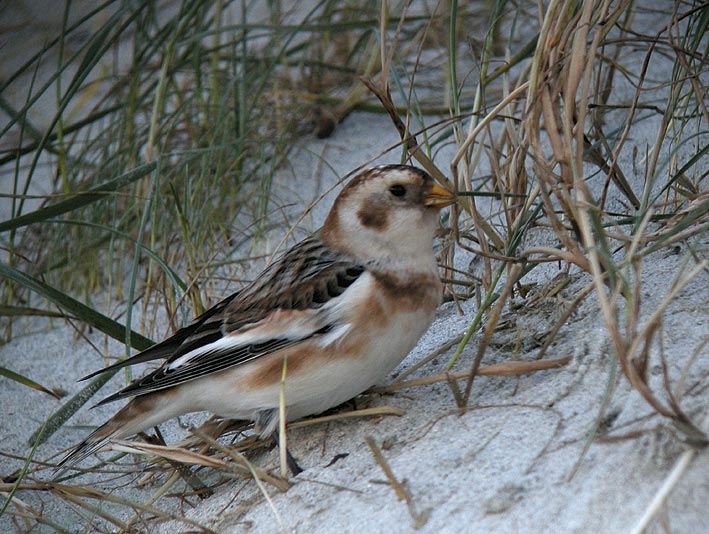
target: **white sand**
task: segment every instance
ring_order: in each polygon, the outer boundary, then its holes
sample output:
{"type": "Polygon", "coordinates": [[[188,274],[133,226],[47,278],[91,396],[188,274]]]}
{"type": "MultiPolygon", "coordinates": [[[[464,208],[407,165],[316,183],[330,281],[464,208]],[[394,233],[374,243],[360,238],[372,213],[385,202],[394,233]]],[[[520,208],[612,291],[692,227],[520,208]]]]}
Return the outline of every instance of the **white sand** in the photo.
{"type": "MultiPolygon", "coordinates": [[[[459,415],[449,385],[443,383],[363,398],[359,405],[394,405],[406,411],[404,416],[349,420],[290,430],[289,446],[305,470],[287,493],[272,493],[273,509],[252,482],[232,482],[220,487],[212,497],[203,501],[191,497],[180,513],[219,533],[261,533],[280,532],[315,533],[412,532],[419,517],[419,533],[505,532],[630,532],[686,447],[619,373],[607,410],[609,431],[616,436],[644,429],[639,437],[607,444],[592,443],[583,457],[584,444],[599,414],[613,364],[613,352],[594,299],[589,297],[565,325],[546,357],[573,356],[567,367],[520,377],[489,377],[476,379],[469,411],[459,415]],[[410,493],[410,506],[398,499],[364,440],[373,437],[395,475],[410,493]],[[328,466],[338,454],[348,455],[328,466]]],[[[397,138],[387,117],[355,112],[325,141],[306,140],[293,169],[298,181],[284,172],[279,187],[284,198],[292,194],[294,182],[304,203],[312,199],[336,178],[311,155],[320,154],[341,176],[396,143],[397,138]]],[[[65,388],[71,394],[81,389],[75,379],[103,365],[103,360],[62,321],[48,322],[30,321],[27,332],[0,348],[0,364],[49,386],[65,388]]],[[[709,275],[705,271],[690,283],[664,314],[664,350],[674,382],[709,330],[709,275]]],[[[706,533],[709,522],[709,458],[703,450],[692,463],[647,532],[706,533]]],[[[26,456],[28,437],[60,403],[8,380],[0,379],[0,450],[26,456]]],[[[687,252],[682,246],[675,254],[664,250],[649,256],[642,272],[644,321],[662,301],[687,252]]],[[[447,341],[464,332],[476,310],[473,301],[463,302],[463,316],[451,302],[442,306],[436,322],[396,372],[401,372],[447,341]]],[[[35,455],[42,460],[80,440],[87,431],[70,425],[98,425],[115,410],[113,405],[93,410],[83,409],[35,455]]],[[[522,327],[522,360],[534,354],[533,336],[551,327],[560,309],[553,299],[517,316],[522,327]]],[[[45,496],[46,517],[78,531],[93,532],[97,526],[84,523],[67,507],[45,496]]],[[[699,386],[681,401],[684,410],[708,432],[706,386],[699,386]]],[[[497,333],[482,365],[508,361],[511,350],[507,343],[516,333],[497,333]]],[[[630,140],[643,154],[660,121],[652,118],[630,140]]],[[[705,347],[690,370],[685,384],[706,380],[709,364],[705,347]]],[[[570,302],[589,282],[588,277],[572,269],[572,282],[560,296],[570,302]]],[[[654,391],[663,391],[657,346],[653,346],[651,374],[654,391]]],[[[145,499],[160,486],[140,488],[135,484],[118,492],[131,499],[145,499]]],[[[450,353],[417,371],[414,378],[440,374],[450,353]]],[[[195,530],[185,523],[150,525],[150,530],[167,534],[195,530]]],[[[454,370],[468,369],[479,344],[475,335],[454,370]]],[[[533,271],[529,281],[545,282],[556,274],[556,264],[533,271]]],[[[333,195],[317,208],[306,224],[316,228],[322,222],[333,195]]],[[[277,471],[278,461],[276,450],[254,458],[260,465],[277,471]]],[[[0,468],[3,477],[21,464],[3,458],[0,468]]],[[[156,505],[176,512],[177,499],[165,498],[156,505]]],[[[436,158],[445,170],[452,153],[443,150],[436,158]]],[[[105,389],[106,395],[123,384],[120,374],[105,389]]],[[[37,497],[21,491],[18,497],[39,507],[37,497]]],[[[6,515],[0,519],[0,532],[14,529],[6,515]]],[[[103,350],[103,336],[93,332],[88,336],[103,350]]],[[[167,440],[175,440],[178,427],[168,425],[167,440]]],[[[471,258],[459,254],[458,266],[466,269],[471,258]]],[[[655,65],[654,76],[662,79],[662,70],[669,64],[655,65]]],[[[110,354],[121,354],[121,345],[112,342],[110,354]]],[[[112,508],[112,513],[129,518],[127,510],[112,508]]],[[[396,150],[381,161],[397,161],[396,150]]],[[[624,169],[633,168],[629,161],[620,161],[624,169]]],[[[183,491],[181,481],[171,491],[183,491]]],[[[104,490],[109,482],[96,482],[104,490]]],[[[630,97],[619,93],[618,102],[630,97]]]]}

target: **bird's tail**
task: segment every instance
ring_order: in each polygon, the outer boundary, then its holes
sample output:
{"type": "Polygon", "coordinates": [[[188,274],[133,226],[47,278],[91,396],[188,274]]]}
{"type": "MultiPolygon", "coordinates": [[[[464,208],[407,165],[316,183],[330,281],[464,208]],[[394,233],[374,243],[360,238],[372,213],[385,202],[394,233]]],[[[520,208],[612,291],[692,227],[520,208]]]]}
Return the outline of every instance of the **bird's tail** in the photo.
{"type": "Polygon", "coordinates": [[[158,424],[172,416],[173,415],[159,409],[160,401],[160,394],[139,396],[133,399],[107,422],[95,430],[83,441],[70,452],[57,464],[54,474],[55,479],[74,466],[101,449],[112,439],[118,439],[128,437],[158,424]]]}
{"type": "Polygon", "coordinates": [[[111,420],[97,429],[92,433],[60,461],[57,465],[54,472],[54,478],[61,476],[68,470],[104,447],[118,430],[112,428],[111,420]]]}

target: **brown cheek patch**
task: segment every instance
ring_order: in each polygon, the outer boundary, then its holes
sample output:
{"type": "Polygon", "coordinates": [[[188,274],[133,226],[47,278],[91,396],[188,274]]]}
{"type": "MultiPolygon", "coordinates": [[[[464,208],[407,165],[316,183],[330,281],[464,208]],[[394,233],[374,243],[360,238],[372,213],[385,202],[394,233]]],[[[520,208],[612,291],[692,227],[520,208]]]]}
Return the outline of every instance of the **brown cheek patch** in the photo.
{"type": "Polygon", "coordinates": [[[373,204],[368,204],[357,212],[357,216],[359,220],[364,227],[371,228],[375,230],[381,231],[385,230],[388,224],[388,218],[387,211],[380,206],[373,204]]]}

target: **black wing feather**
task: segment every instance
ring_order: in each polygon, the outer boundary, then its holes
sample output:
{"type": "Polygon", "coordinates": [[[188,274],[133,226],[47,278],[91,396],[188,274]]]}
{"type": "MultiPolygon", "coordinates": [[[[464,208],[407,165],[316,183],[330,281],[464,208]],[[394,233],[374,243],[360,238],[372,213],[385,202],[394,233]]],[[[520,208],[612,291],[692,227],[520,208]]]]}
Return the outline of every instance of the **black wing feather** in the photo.
{"type": "Polygon", "coordinates": [[[167,358],[161,367],[98,403],[103,404],[126,397],[141,395],[166,388],[238,365],[243,364],[331,330],[336,325],[328,324],[318,331],[300,339],[286,338],[275,338],[261,342],[204,352],[195,356],[183,365],[171,368],[170,364],[182,356],[260,321],[276,310],[295,310],[318,309],[330,300],[339,296],[361,276],[365,267],[343,253],[329,247],[314,236],[302,241],[284,253],[251,284],[242,290],[227,297],[169,338],[138,354],[86,377],[135,364],[162,358],[167,358]]]}
{"type": "Polygon", "coordinates": [[[220,315],[224,308],[239,296],[240,292],[235,292],[218,303],[188,324],[178,330],[170,337],[129,358],[122,360],[100,370],[91,373],[81,378],[80,382],[101,374],[145,362],[173,357],[177,354],[182,355],[202,345],[213,342],[221,337],[220,329],[222,321],[220,315]],[[200,333],[198,337],[194,337],[196,333],[200,333]]]}
{"type": "Polygon", "coordinates": [[[261,356],[287,347],[302,341],[304,339],[277,338],[264,343],[244,345],[235,350],[223,351],[209,351],[199,355],[188,365],[175,368],[163,366],[116,393],[100,401],[97,406],[127,397],[135,396],[168,388],[202,376],[220,371],[236,365],[244,364],[261,356]]]}

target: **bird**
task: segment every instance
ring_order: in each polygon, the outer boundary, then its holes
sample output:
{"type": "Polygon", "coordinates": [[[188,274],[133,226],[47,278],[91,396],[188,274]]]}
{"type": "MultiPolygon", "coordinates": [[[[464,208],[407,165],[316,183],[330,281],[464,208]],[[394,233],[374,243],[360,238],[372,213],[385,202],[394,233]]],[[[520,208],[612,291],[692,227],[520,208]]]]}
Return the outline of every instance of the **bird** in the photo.
{"type": "MultiPolygon", "coordinates": [[[[61,473],[105,447],[112,439],[125,439],[182,414],[205,411],[227,418],[251,421],[261,438],[278,436],[283,371],[285,367],[285,402],[287,422],[320,413],[348,401],[385,378],[405,358],[431,324],[444,292],[432,246],[441,209],[454,203],[457,197],[424,171],[414,166],[389,164],[368,168],[352,178],[338,194],[321,229],[283,252],[248,285],[225,298],[165,340],[129,358],[88,375],[82,380],[129,365],[163,359],[161,366],[98,403],[103,404],[129,398],[129,402],[56,464],[61,473]]],[[[288,452],[294,474],[299,468],[288,452]]]]}

